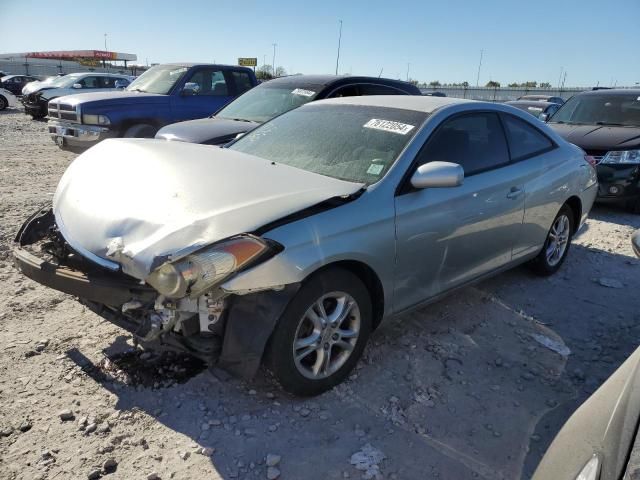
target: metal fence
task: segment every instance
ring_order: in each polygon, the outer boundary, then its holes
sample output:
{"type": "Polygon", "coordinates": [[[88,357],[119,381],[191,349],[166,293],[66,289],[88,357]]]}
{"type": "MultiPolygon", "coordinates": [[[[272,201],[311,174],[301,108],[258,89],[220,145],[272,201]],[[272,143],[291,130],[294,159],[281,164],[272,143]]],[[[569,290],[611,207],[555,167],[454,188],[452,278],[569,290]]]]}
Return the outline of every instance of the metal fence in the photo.
{"type": "Polygon", "coordinates": [[[135,67],[111,66],[107,65],[107,69],[101,66],[86,66],[74,61],[38,59],[14,58],[10,60],[4,59],[0,59],[0,71],[18,75],[25,74],[45,77],[55,75],[62,73],[66,74],[70,73],[90,71],[95,72],[114,73],[118,73],[131,75],[135,67]]]}
{"type": "Polygon", "coordinates": [[[556,88],[527,88],[497,87],[499,88],[483,87],[441,86],[439,87],[425,87],[421,88],[422,93],[437,92],[441,92],[451,97],[496,102],[503,102],[515,100],[524,95],[545,95],[558,96],[566,100],[573,95],[584,90],[590,90],[592,87],[574,87],[558,89],[556,88]]]}

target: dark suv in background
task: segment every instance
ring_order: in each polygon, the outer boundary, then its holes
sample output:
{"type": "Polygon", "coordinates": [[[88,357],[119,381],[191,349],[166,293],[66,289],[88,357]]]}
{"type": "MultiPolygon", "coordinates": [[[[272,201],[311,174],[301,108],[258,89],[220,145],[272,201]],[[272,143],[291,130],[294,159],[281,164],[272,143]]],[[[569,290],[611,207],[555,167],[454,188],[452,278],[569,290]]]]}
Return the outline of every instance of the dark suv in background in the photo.
{"type": "Polygon", "coordinates": [[[248,132],[266,121],[309,102],[329,98],[352,96],[379,95],[421,95],[420,90],[414,85],[403,81],[374,77],[321,75],[294,75],[270,80],[247,92],[207,118],[171,124],[163,128],[156,134],[155,138],[168,140],[215,145],[225,144],[232,140],[239,134],[248,132]]]}
{"type": "Polygon", "coordinates": [[[640,89],[612,89],[583,92],[572,97],[557,111],[549,121],[549,125],[567,140],[582,148],[593,160],[597,167],[599,184],[598,201],[624,204],[637,213],[640,213],[640,89]]]}

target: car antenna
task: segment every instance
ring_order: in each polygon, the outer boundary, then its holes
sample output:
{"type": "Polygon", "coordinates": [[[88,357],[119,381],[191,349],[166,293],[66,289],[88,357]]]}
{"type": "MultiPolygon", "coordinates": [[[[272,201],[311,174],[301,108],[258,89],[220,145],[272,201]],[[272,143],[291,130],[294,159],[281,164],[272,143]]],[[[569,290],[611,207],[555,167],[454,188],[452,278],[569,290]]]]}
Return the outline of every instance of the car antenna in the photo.
{"type": "Polygon", "coordinates": [[[382,67],[379,74],[378,78],[380,78],[383,72],[383,67],[382,67]]]}

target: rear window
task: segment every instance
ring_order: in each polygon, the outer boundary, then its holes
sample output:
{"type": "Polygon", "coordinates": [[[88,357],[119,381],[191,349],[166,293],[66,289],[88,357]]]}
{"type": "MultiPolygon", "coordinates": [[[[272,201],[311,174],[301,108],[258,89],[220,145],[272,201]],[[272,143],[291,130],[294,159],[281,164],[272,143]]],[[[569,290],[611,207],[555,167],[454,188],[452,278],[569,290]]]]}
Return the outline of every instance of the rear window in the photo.
{"type": "Polygon", "coordinates": [[[242,137],[228,148],[261,157],[266,160],[295,167],[312,172],[348,181],[367,184],[375,183],[383,177],[427,117],[427,113],[390,108],[350,105],[310,105],[293,110],[276,118],[242,137]]]}
{"type": "Polygon", "coordinates": [[[510,115],[504,115],[503,118],[505,127],[509,142],[509,147],[512,161],[516,161],[535,156],[550,150],[554,146],[550,139],[537,129],[522,120],[510,115]]]}

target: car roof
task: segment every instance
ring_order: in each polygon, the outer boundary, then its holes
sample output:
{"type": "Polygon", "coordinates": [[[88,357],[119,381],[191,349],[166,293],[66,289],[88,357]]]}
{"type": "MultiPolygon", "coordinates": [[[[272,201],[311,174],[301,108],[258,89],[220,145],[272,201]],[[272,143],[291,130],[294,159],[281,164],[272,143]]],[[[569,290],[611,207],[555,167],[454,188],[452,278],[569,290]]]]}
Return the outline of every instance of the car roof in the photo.
{"type": "Polygon", "coordinates": [[[326,105],[331,104],[351,105],[381,107],[418,111],[427,113],[431,113],[438,108],[453,104],[462,103],[476,103],[475,100],[455,98],[450,97],[417,96],[409,95],[388,95],[384,96],[359,96],[335,98],[313,102],[313,105],[322,104],[326,105]]]}
{"type": "Polygon", "coordinates": [[[640,89],[636,88],[631,89],[609,89],[591,90],[578,93],[577,95],[581,96],[586,95],[597,95],[601,96],[604,95],[608,96],[627,95],[635,95],[640,96],[640,89]]]}
{"type": "Polygon", "coordinates": [[[291,85],[302,86],[306,85],[323,86],[334,86],[342,84],[365,83],[372,83],[386,85],[401,85],[404,87],[411,84],[402,81],[385,78],[365,76],[339,75],[328,75],[330,74],[320,75],[311,74],[307,75],[292,75],[273,79],[263,83],[263,85],[291,85]]]}
{"type": "Polygon", "coordinates": [[[540,100],[517,100],[515,101],[511,101],[505,102],[506,104],[511,105],[531,106],[540,107],[545,107],[545,108],[553,104],[552,102],[548,102],[540,100]]]}

